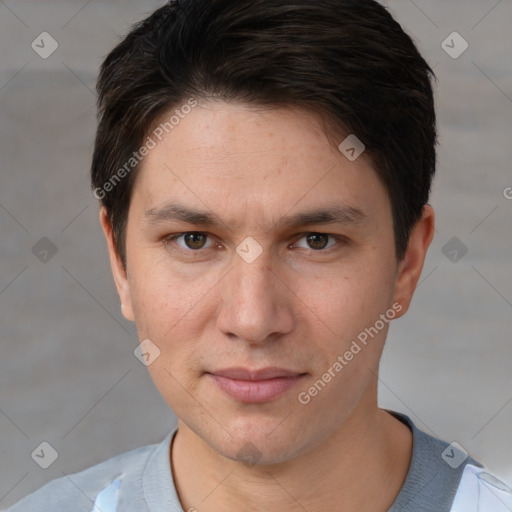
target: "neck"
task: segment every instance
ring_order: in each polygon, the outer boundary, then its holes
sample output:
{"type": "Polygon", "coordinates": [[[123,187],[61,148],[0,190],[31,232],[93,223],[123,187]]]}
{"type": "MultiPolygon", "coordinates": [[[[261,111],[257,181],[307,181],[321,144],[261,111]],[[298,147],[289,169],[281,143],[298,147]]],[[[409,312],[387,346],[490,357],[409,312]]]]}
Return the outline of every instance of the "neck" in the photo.
{"type": "Polygon", "coordinates": [[[362,510],[387,511],[402,487],[409,467],[412,449],[412,436],[408,427],[376,406],[371,409],[363,408],[354,411],[338,430],[322,444],[295,458],[278,464],[249,466],[227,458],[213,450],[180,420],[171,453],[171,461],[176,489],[184,510],[198,510],[202,512],[247,510],[252,511],[268,510],[322,512],[326,510],[341,510],[339,503],[343,503],[343,512],[358,512],[362,510]]]}

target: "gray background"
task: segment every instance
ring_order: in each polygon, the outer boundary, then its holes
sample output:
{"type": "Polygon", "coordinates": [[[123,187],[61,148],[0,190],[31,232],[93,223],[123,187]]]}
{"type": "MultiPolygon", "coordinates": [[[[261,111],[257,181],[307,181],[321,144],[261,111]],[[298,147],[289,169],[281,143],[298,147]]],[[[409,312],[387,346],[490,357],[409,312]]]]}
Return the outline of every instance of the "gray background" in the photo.
{"type": "MultiPolygon", "coordinates": [[[[95,127],[95,81],[101,60],[133,23],[163,3],[154,1],[40,1],[8,0],[0,3],[0,356],[0,510],[50,480],[90,466],[113,455],[163,438],[176,421],[153,385],[145,368],[133,355],[137,340],[134,327],[121,317],[97,215],[97,206],[88,186],[88,173],[95,127]],[[31,458],[32,451],[45,440],[60,454],[54,464],[44,471],[31,458]],[[60,46],[48,59],[42,59],[30,46],[42,31],[48,31],[60,46]],[[58,250],[46,263],[32,253],[33,246],[46,236],[58,250]]],[[[512,384],[510,331],[512,327],[512,202],[503,193],[512,183],[512,68],[512,2],[491,0],[430,1],[392,0],[386,3],[403,27],[411,34],[440,79],[436,92],[440,137],[438,174],[431,201],[437,212],[437,230],[410,313],[393,323],[381,368],[380,405],[408,413],[420,427],[449,441],[455,440],[500,475],[512,482],[512,384]],[[457,60],[449,56],[440,45],[452,31],[458,31],[470,46],[457,60]],[[465,244],[469,252],[453,262],[453,243],[465,244]]]]}

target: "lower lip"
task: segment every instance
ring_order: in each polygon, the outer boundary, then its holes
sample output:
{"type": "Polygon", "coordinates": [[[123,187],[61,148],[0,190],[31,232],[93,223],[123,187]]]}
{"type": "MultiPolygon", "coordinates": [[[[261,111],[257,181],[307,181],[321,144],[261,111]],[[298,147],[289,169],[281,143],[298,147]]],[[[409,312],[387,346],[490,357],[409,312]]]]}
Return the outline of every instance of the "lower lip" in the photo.
{"type": "Polygon", "coordinates": [[[300,375],[289,377],[281,377],[264,380],[254,381],[233,379],[213,374],[208,374],[214,380],[218,387],[228,395],[238,401],[244,403],[262,403],[270,401],[276,398],[294,386],[304,375],[300,375]]]}

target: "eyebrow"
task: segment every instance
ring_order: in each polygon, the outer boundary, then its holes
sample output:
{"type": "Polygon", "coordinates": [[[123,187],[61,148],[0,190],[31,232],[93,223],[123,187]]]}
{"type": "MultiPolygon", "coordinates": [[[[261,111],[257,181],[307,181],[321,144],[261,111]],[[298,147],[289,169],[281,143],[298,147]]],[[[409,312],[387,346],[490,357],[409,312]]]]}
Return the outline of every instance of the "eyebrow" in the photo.
{"type": "MultiPolygon", "coordinates": [[[[274,227],[285,229],[297,228],[310,225],[319,224],[337,224],[342,225],[357,224],[361,224],[367,219],[367,215],[360,209],[353,206],[335,205],[304,211],[291,215],[287,215],[281,218],[274,227]]],[[[158,208],[151,208],[145,211],[143,218],[147,223],[155,225],[175,221],[179,221],[195,225],[199,225],[209,227],[218,227],[226,224],[219,220],[217,216],[207,211],[200,210],[186,206],[180,203],[175,202],[166,204],[158,208]]]]}

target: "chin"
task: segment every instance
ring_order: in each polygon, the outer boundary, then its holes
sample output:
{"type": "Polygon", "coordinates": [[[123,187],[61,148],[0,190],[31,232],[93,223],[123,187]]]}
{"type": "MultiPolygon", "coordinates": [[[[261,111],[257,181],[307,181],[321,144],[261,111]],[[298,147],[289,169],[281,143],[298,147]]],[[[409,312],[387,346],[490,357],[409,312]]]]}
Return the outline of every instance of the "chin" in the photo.
{"type": "MultiPolygon", "coordinates": [[[[248,466],[278,464],[292,459],[307,450],[308,441],[295,433],[285,426],[281,430],[278,426],[282,419],[271,418],[272,420],[259,421],[255,419],[248,419],[247,423],[237,422],[236,430],[229,429],[231,436],[225,432],[219,433],[221,438],[217,440],[211,439],[207,441],[213,449],[227,458],[240,462],[248,466]]],[[[301,434],[305,434],[304,429],[297,429],[301,434]]]]}

